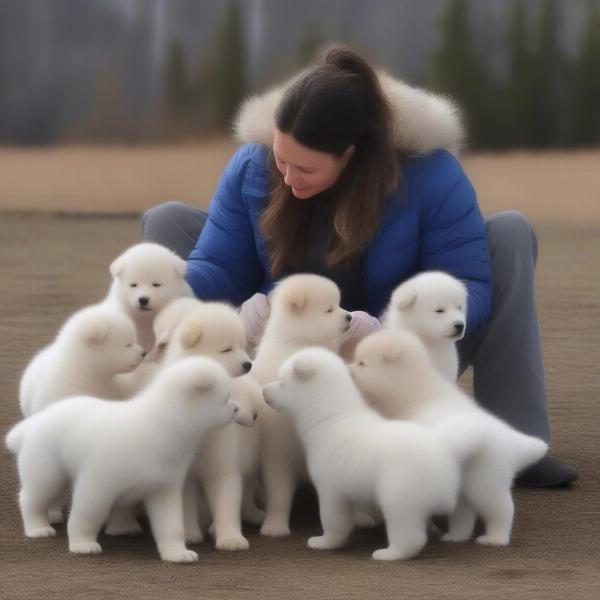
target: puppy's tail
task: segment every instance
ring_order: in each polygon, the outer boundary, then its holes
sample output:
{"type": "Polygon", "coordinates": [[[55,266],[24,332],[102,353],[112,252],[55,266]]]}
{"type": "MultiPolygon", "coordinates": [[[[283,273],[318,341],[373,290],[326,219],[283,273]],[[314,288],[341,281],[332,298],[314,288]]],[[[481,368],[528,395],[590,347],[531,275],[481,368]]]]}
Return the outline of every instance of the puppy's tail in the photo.
{"type": "Polygon", "coordinates": [[[26,421],[21,421],[12,428],[7,434],[5,439],[5,443],[9,451],[14,454],[18,454],[22,446],[25,434],[26,428],[26,421]]]}
{"type": "Polygon", "coordinates": [[[471,420],[468,415],[451,417],[437,424],[432,428],[438,435],[440,440],[448,449],[453,457],[460,462],[464,462],[468,460],[481,449],[484,442],[484,432],[480,424],[471,420]]]}
{"type": "Polygon", "coordinates": [[[518,472],[538,462],[546,453],[549,445],[540,438],[524,434],[515,430],[513,440],[513,444],[515,460],[515,470],[518,472]]]}

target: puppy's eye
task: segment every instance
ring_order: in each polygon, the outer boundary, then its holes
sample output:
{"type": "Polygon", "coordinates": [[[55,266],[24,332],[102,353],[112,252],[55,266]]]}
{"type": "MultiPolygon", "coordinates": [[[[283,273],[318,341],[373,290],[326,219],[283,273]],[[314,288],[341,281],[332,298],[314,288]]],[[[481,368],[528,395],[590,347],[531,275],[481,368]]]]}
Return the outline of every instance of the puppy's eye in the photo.
{"type": "Polygon", "coordinates": [[[130,287],[134,288],[137,287],[137,283],[132,283],[131,282],[130,287]]]}
{"type": "Polygon", "coordinates": [[[439,314],[444,313],[445,311],[445,309],[441,308],[437,308],[435,312],[439,314]]]}
{"type": "Polygon", "coordinates": [[[125,347],[129,348],[133,346],[133,343],[130,343],[125,347]]]}
{"type": "Polygon", "coordinates": [[[365,365],[364,361],[359,361],[357,364],[357,366],[365,366],[365,365]]]}
{"type": "Polygon", "coordinates": [[[458,310],[461,311],[462,311],[462,306],[458,306],[458,310]]]}
{"type": "Polygon", "coordinates": [[[232,351],[233,349],[232,347],[228,347],[228,348],[221,350],[221,353],[227,353],[232,351]]]}
{"type": "Polygon", "coordinates": [[[327,308],[326,313],[332,313],[334,310],[334,308],[332,307],[328,309],[327,308]]]}
{"type": "Polygon", "coordinates": [[[152,283],[152,286],[156,288],[161,287],[162,284],[160,283],[152,283]]]}

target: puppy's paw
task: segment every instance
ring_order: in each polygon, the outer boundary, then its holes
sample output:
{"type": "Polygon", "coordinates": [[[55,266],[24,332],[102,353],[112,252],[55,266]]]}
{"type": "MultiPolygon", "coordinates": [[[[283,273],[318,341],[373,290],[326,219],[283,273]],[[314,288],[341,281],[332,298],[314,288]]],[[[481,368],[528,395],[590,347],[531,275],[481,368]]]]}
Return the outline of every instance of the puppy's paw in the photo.
{"type": "Polygon", "coordinates": [[[102,548],[97,542],[89,541],[85,541],[83,542],[73,542],[69,544],[69,551],[73,553],[80,554],[98,554],[102,552],[102,548]]]}
{"type": "Polygon", "coordinates": [[[231,551],[247,550],[249,547],[249,542],[243,535],[239,534],[233,534],[227,535],[218,536],[216,540],[215,546],[218,550],[231,551]]]}
{"type": "Polygon", "coordinates": [[[481,535],[475,539],[475,542],[481,545],[492,546],[507,546],[509,543],[509,537],[506,535],[481,535]]]}
{"type": "Polygon", "coordinates": [[[261,535],[278,538],[289,536],[292,533],[288,525],[284,523],[271,522],[265,521],[262,526],[260,531],[261,535]]]}
{"type": "Polygon", "coordinates": [[[470,539],[470,535],[463,535],[455,534],[448,532],[441,536],[441,540],[445,542],[452,542],[456,543],[465,542],[470,539]]]}
{"type": "Polygon", "coordinates": [[[50,510],[49,513],[49,520],[50,524],[59,524],[63,522],[63,514],[61,510],[50,510]]]}
{"type": "Polygon", "coordinates": [[[41,538],[54,537],[56,534],[56,530],[52,526],[48,525],[49,526],[44,526],[33,528],[26,529],[25,533],[26,537],[31,538],[41,538]]]}
{"type": "Polygon", "coordinates": [[[198,560],[198,554],[195,552],[184,547],[178,547],[161,551],[160,554],[162,560],[165,561],[179,563],[187,563],[194,562],[198,560]]]}
{"type": "Polygon", "coordinates": [[[347,540],[341,540],[339,539],[335,540],[325,535],[320,536],[314,536],[309,538],[307,542],[308,547],[312,549],[319,550],[334,550],[340,548],[344,546],[347,540]]]}
{"type": "Polygon", "coordinates": [[[372,557],[375,560],[383,560],[387,561],[404,559],[406,558],[410,558],[410,556],[403,556],[403,553],[399,549],[391,547],[387,547],[389,548],[380,549],[373,552],[372,557]]]}

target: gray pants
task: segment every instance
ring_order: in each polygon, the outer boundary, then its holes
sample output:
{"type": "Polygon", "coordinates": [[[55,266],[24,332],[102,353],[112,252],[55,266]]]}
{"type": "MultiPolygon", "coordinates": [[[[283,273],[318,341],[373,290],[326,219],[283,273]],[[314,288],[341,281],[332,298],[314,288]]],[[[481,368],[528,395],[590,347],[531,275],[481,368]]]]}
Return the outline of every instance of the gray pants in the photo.
{"type": "MultiPolygon", "coordinates": [[[[473,367],[474,394],[480,404],[522,431],[550,442],[550,429],[548,420],[544,377],[534,287],[534,273],[537,257],[537,239],[525,215],[515,211],[505,211],[489,216],[485,222],[490,247],[494,294],[494,304],[491,318],[485,326],[465,337],[458,345],[462,372],[469,366],[473,367]]],[[[193,248],[207,216],[203,210],[173,200],[144,212],[142,223],[142,241],[152,241],[168,247],[186,259],[193,248]]]]}

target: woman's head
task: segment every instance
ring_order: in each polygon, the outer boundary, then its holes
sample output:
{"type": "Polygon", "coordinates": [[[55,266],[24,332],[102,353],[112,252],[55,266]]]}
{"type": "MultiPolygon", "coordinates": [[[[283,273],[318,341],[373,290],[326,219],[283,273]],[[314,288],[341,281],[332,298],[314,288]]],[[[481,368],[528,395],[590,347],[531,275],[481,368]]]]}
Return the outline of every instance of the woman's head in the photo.
{"type": "Polygon", "coordinates": [[[262,220],[263,232],[270,244],[274,275],[281,272],[285,266],[302,266],[306,221],[302,214],[304,208],[297,199],[307,199],[329,189],[335,189],[334,210],[327,261],[332,264],[356,255],[370,242],[378,226],[382,202],[397,182],[399,164],[391,136],[392,115],[377,76],[367,62],[346,46],[333,46],[326,51],[321,62],[303,71],[287,89],[278,107],[275,120],[276,130],[271,158],[274,189],[262,220]]]}
{"type": "Polygon", "coordinates": [[[290,188],[294,196],[299,199],[307,199],[328,189],[336,183],[351,157],[355,149],[354,145],[350,145],[340,156],[327,152],[312,149],[302,144],[291,133],[284,133],[278,128],[275,133],[273,148],[273,156],[277,167],[283,177],[284,184],[290,188]]]}

